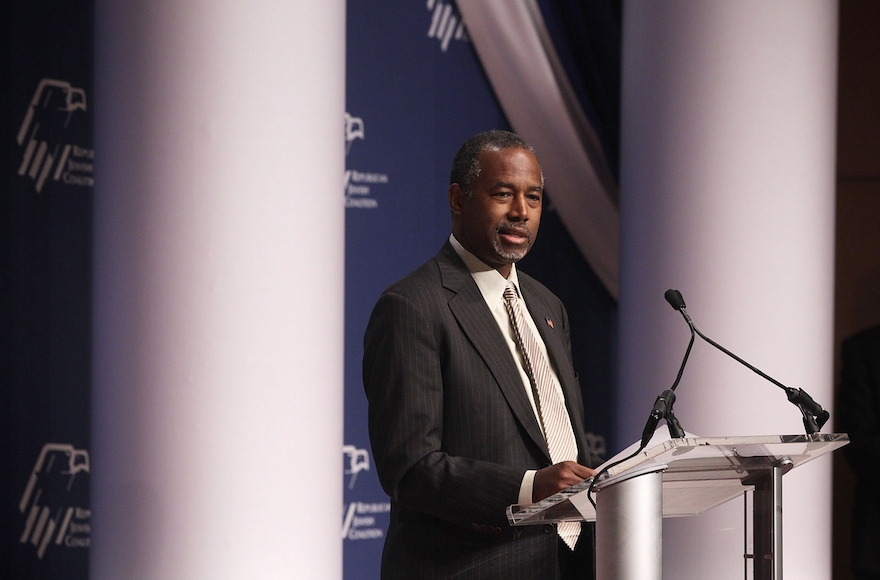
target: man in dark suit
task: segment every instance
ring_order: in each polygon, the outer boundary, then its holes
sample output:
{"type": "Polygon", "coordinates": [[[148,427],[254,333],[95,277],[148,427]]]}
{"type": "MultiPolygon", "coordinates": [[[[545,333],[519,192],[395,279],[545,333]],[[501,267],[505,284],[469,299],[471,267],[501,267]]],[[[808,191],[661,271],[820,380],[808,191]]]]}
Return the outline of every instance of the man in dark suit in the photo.
{"type": "Polygon", "coordinates": [[[393,505],[382,560],[382,578],[593,578],[591,529],[576,523],[562,526],[564,543],[554,526],[510,527],[505,513],[508,504],[535,502],[591,476],[598,461],[589,451],[584,434],[582,394],[572,365],[567,314],[558,297],[514,266],[531,249],[540,221],[543,197],[543,176],[532,148],[513,133],[495,131],[475,136],[462,146],[453,163],[448,196],[452,214],[452,235],[434,258],[386,290],[376,304],[366,332],[363,377],[368,400],[371,443],[380,480],[393,505]],[[510,318],[513,307],[504,300],[521,301],[524,318],[549,365],[552,386],[539,393],[535,386],[534,354],[525,354],[510,318]],[[567,455],[554,454],[567,460],[552,461],[545,434],[552,431],[568,439],[567,455]],[[547,397],[561,404],[561,430],[547,426],[547,397]],[[514,296],[502,296],[512,281],[514,296]]]}
{"type": "Polygon", "coordinates": [[[847,338],[842,344],[842,377],[838,404],[839,429],[849,434],[851,443],[844,448],[844,455],[856,474],[857,483],[853,507],[852,562],[857,580],[880,580],[880,326],[875,326],[847,338]]]}

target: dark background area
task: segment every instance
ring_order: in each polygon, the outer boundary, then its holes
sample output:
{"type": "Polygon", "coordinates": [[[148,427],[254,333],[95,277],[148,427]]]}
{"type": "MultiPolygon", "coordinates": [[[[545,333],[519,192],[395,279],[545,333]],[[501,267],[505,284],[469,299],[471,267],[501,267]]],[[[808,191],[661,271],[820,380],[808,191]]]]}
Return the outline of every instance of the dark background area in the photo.
{"type": "MultiPolygon", "coordinates": [[[[835,380],[839,381],[840,340],[859,330],[880,323],[880,74],[880,3],[873,0],[840,0],[837,165],[837,213],[835,295],[835,380]]],[[[834,455],[833,576],[836,580],[848,580],[852,578],[850,567],[850,540],[851,502],[854,486],[853,473],[845,462],[841,452],[834,455]]]]}

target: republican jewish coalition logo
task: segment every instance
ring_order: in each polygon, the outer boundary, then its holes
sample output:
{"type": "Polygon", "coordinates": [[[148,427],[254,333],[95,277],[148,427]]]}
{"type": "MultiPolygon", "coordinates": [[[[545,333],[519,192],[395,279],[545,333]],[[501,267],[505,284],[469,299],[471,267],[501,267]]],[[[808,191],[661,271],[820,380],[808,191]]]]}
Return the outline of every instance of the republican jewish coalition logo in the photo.
{"type": "Polygon", "coordinates": [[[348,488],[353,489],[357,476],[361,471],[370,469],[369,455],[367,449],[361,449],[351,445],[343,445],[343,453],[349,464],[344,468],[344,474],[350,476],[348,488]]]}
{"type": "Polygon", "coordinates": [[[439,40],[442,52],[446,52],[450,43],[453,39],[466,42],[469,40],[460,15],[450,3],[439,0],[427,0],[426,6],[428,10],[432,12],[432,17],[430,27],[427,36],[430,38],[435,38],[439,40]]]}
{"type": "MultiPolygon", "coordinates": [[[[384,535],[390,511],[390,502],[384,501],[376,502],[352,501],[344,506],[344,516],[342,526],[342,539],[354,541],[382,539],[384,535]]],[[[353,489],[359,473],[370,470],[369,450],[351,445],[343,445],[343,473],[349,477],[348,484],[348,491],[353,489]]]]}
{"type": "MultiPolygon", "coordinates": [[[[379,204],[374,187],[380,187],[389,184],[389,176],[383,173],[358,171],[354,169],[347,169],[343,176],[343,184],[345,195],[345,208],[377,209],[379,204]]],[[[352,116],[349,112],[345,112],[345,133],[346,155],[348,155],[355,140],[365,140],[364,120],[359,117],[352,116]]]]}
{"type": "Polygon", "coordinates": [[[87,110],[86,94],[83,89],[73,87],[69,82],[44,78],[39,83],[29,104],[17,137],[17,143],[22,149],[22,159],[17,175],[30,177],[37,193],[41,192],[48,181],[60,181],[69,185],[94,186],[93,150],[71,143],[79,133],[74,126],[80,126],[87,110]]]}
{"type": "Polygon", "coordinates": [[[88,548],[90,543],[90,510],[86,508],[88,497],[89,456],[87,451],[68,444],[46,443],[36,460],[19,504],[19,509],[25,520],[20,542],[33,544],[39,559],[43,558],[50,545],[71,548],[88,548]]]}
{"type": "Polygon", "coordinates": [[[345,112],[345,130],[346,156],[349,153],[353,142],[356,139],[364,140],[365,138],[363,118],[353,117],[347,112],[345,112]]]}

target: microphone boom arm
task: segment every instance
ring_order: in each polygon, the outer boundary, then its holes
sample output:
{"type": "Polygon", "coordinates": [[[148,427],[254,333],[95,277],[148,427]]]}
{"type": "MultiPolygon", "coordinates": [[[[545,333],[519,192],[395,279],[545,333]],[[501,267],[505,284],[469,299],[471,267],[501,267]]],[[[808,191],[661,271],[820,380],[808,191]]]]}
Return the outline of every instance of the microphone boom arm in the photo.
{"type": "Polygon", "coordinates": [[[789,401],[799,408],[803,415],[804,426],[807,434],[813,434],[819,432],[830,416],[829,412],[825,410],[804,391],[786,386],[730,351],[705,335],[696,327],[687,313],[683,300],[681,300],[681,305],[673,304],[673,307],[680,311],[685,320],[693,331],[711,345],[770,382],[785,391],[789,401]]]}

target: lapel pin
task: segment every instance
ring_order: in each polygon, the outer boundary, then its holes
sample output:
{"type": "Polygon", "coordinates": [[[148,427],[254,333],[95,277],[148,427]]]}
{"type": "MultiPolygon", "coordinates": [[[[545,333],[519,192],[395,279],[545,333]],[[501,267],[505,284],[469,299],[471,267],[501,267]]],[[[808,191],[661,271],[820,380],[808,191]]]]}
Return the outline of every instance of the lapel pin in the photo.
{"type": "Polygon", "coordinates": [[[547,323],[551,328],[555,328],[554,325],[553,321],[549,318],[545,318],[545,319],[547,323]]]}

